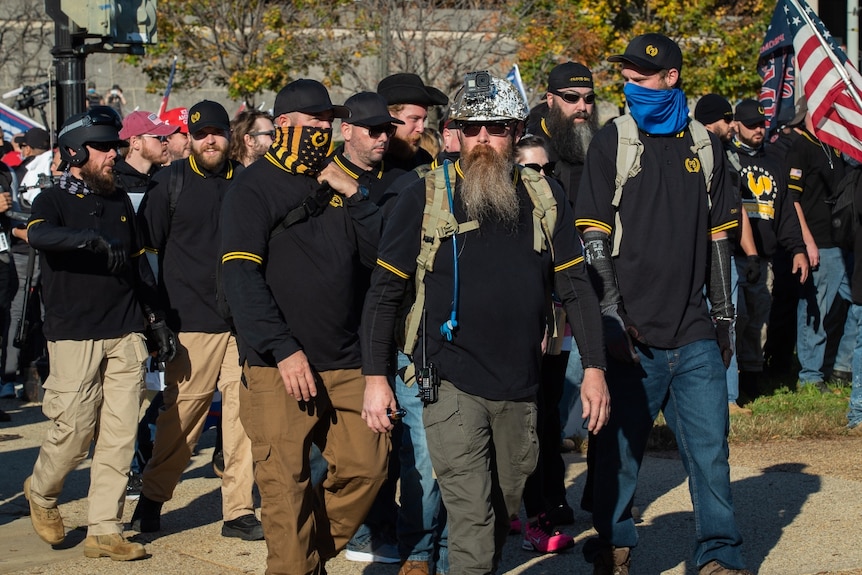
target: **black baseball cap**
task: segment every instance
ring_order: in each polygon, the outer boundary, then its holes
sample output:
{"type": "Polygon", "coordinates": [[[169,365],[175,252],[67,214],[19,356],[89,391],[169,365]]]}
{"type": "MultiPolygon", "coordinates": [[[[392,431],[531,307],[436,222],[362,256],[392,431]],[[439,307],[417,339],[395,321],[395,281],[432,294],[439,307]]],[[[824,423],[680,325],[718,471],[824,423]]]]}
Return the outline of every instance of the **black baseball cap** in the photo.
{"type": "Polygon", "coordinates": [[[202,129],[209,127],[214,127],[226,131],[230,130],[229,126],[230,122],[229,117],[224,107],[220,104],[214,101],[204,100],[191,107],[188,112],[188,130],[191,135],[202,129]]]}
{"type": "Polygon", "coordinates": [[[35,126],[26,132],[24,138],[24,143],[32,148],[46,150],[50,149],[50,134],[45,130],[35,126]]]}
{"type": "Polygon", "coordinates": [[[344,121],[347,123],[360,126],[369,127],[377,126],[389,123],[392,124],[404,124],[404,122],[390,115],[385,98],[376,92],[360,92],[352,96],[345,101],[345,106],[349,108],[351,113],[350,118],[344,121]]]}
{"type": "Polygon", "coordinates": [[[735,120],[747,127],[752,127],[766,122],[766,118],[762,104],[758,101],[753,99],[746,99],[737,104],[735,112],[735,120]]]}
{"type": "Polygon", "coordinates": [[[585,65],[570,61],[558,65],[551,70],[548,79],[548,91],[556,91],[564,88],[579,87],[593,89],[594,85],[591,71],[585,65]]]}
{"type": "Polygon", "coordinates": [[[300,112],[313,115],[329,110],[333,110],[335,118],[351,118],[351,111],[347,106],[334,105],[331,101],[327,88],[321,83],[311,79],[298,79],[288,84],[277,94],[273,111],[273,117],[292,112],[300,112]]]}
{"type": "Polygon", "coordinates": [[[699,99],[695,107],[694,114],[694,118],[703,124],[708,125],[723,119],[729,122],[734,120],[734,116],[732,107],[728,100],[717,94],[712,93],[704,96],[699,99]]]}
{"type": "Polygon", "coordinates": [[[683,63],[681,50],[677,43],[664,35],[653,33],[640,35],[631,40],[622,55],[613,55],[608,58],[608,62],[619,62],[628,63],[642,69],[654,71],[676,69],[681,72],[683,63]]]}
{"type": "Polygon", "coordinates": [[[381,80],[377,87],[377,93],[384,97],[388,105],[403,104],[411,104],[423,106],[440,105],[447,105],[449,101],[446,95],[438,89],[426,85],[418,75],[410,73],[396,73],[381,80]]]}

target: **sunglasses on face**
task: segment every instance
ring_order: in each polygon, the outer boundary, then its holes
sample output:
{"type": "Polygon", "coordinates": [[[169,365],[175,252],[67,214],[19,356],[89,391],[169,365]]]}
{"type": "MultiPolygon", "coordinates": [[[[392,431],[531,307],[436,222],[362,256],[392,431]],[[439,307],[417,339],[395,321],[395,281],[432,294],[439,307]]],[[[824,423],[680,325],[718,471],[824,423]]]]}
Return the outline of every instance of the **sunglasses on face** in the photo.
{"type": "Polygon", "coordinates": [[[148,134],[145,134],[141,136],[143,137],[156,139],[161,143],[162,143],[166,142],[168,137],[166,136],[160,136],[148,134]]]}
{"type": "Polygon", "coordinates": [[[106,153],[117,148],[117,142],[87,142],[86,145],[91,148],[100,152],[106,153]]]}
{"type": "Polygon", "coordinates": [[[269,130],[271,131],[266,131],[250,132],[247,134],[253,137],[262,136],[267,136],[274,139],[275,137],[275,130],[269,130]]]}
{"type": "Polygon", "coordinates": [[[503,122],[476,123],[460,122],[459,127],[464,135],[468,137],[475,137],[479,135],[483,126],[490,136],[501,137],[507,136],[512,128],[512,124],[503,122]]]}
{"type": "Polygon", "coordinates": [[[362,126],[367,132],[370,138],[375,139],[379,138],[384,132],[389,138],[393,137],[397,130],[397,126],[393,124],[382,124],[384,125],[372,126],[362,126]]]}
{"type": "Polygon", "coordinates": [[[525,167],[530,168],[538,172],[543,172],[546,174],[552,173],[555,167],[555,162],[549,162],[543,165],[536,163],[526,163],[522,165],[525,167]]]}
{"type": "Polygon", "coordinates": [[[595,93],[590,93],[586,95],[582,95],[576,92],[571,92],[551,91],[551,93],[561,98],[565,101],[572,104],[578,103],[582,98],[587,105],[592,105],[595,101],[595,93]]]}

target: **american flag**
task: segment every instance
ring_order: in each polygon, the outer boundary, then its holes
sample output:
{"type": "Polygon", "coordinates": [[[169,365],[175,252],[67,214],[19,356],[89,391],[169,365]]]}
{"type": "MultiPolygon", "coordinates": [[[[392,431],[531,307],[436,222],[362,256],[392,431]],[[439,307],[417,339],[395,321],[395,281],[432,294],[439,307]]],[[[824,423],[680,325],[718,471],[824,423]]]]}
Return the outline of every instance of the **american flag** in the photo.
{"type": "Polygon", "coordinates": [[[793,86],[796,69],[804,92],[815,129],[815,136],[825,143],[862,162],[862,77],[815,13],[803,0],[779,0],[760,53],[759,71],[764,80],[760,98],[768,117],[768,129],[773,130],[793,115],[793,86]],[[795,53],[795,67],[792,60],[795,53]]]}

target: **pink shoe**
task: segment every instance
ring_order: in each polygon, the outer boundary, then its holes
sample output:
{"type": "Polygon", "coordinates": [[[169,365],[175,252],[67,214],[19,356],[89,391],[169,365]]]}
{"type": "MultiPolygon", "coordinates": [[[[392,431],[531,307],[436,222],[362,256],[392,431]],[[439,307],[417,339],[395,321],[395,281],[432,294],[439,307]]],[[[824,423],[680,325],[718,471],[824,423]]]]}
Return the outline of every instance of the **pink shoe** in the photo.
{"type": "Polygon", "coordinates": [[[574,540],[571,536],[561,533],[555,529],[546,516],[547,515],[543,513],[538,516],[536,521],[527,523],[523,540],[522,547],[527,550],[531,550],[543,553],[556,553],[570,548],[574,546],[574,540]]]}
{"type": "Polygon", "coordinates": [[[515,517],[510,520],[510,524],[509,535],[520,535],[522,531],[522,523],[518,517],[515,517]]]}

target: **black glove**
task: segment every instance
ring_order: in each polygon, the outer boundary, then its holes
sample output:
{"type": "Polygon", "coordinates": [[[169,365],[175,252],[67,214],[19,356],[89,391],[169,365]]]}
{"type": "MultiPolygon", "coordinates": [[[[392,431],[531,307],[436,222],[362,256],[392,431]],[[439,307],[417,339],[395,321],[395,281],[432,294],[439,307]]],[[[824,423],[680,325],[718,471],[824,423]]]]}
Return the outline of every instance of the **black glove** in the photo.
{"type": "Polygon", "coordinates": [[[608,357],[623,363],[639,363],[639,358],[632,343],[632,337],[641,340],[637,330],[621,308],[616,304],[604,307],[601,311],[606,348],[608,357]]]}
{"type": "Polygon", "coordinates": [[[734,353],[733,344],[733,320],[729,318],[715,318],[715,325],[718,343],[724,365],[726,369],[728,368],[734,353]]]}
{"type": "Polygon", "coordinates": [[[165,363],[172,361],[175,357],[177,352],[177,347],[175,335],[163,319],[158,319],[149,323],[147,337],[152,340],[153,347],[157,350],[156,360],[161,370],[165,363]]]}
{"type": "Polygon", "coordinates": [[[107,258],[107,267],[111,274],[117,275],[121,274],[124,270],[128,261],[128,252],[121,242],[101,235],[98,235],[88,242],[89,247],[96,253],[105,254],[107,258]]]}
{"type": "Polygon", "coordinates": [[[760,257],[757,255],[747,256],[745,272],[745,278],[747,283],[752,285],[757,283],[761,276],[761,270],[760,257]]]}

